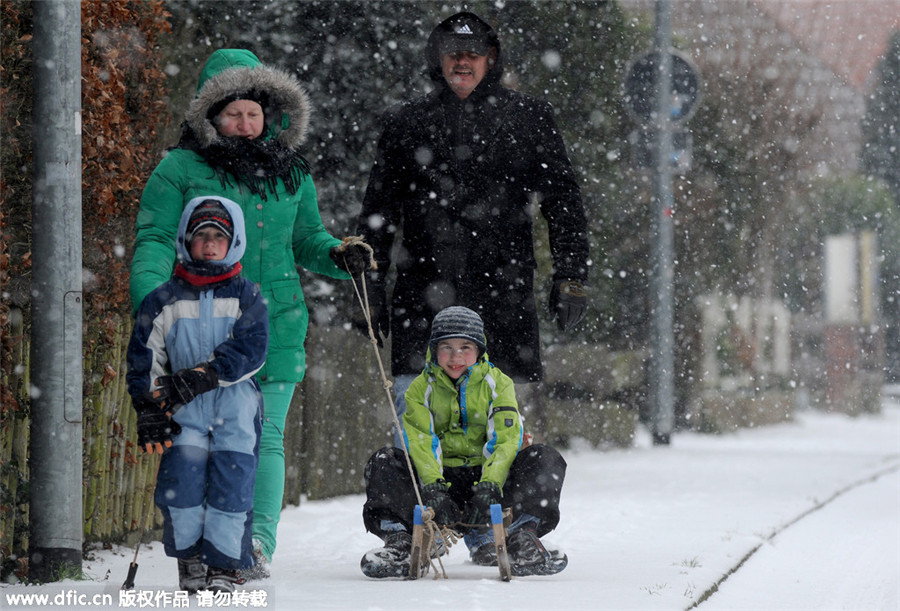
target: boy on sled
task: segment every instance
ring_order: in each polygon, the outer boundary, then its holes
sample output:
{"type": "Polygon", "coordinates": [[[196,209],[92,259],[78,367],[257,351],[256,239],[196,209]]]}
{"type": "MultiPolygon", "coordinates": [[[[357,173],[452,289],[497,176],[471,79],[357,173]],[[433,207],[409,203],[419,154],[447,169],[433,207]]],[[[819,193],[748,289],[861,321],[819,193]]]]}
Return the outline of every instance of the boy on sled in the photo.
{"type": "Polygon", "coordinates": [[[523,421],[518,409],[512,380],[489,361],[483,321],[475,311],[455,305],[439,312],[434,318],[423,372],[413,381],[405,395],[407,408],[402,419],[402,437],[415,471],[410,475],[403,448],[381,448],[366,463],[365,474],[367,499],[362,512],[366,529],[380,537],[385,544],[366,553],[360,562],[363,574],[375,578],[409,576],[414,508],[418,502],[413,482],[419,487],[423,503],[434,511],[434,523],[462,534],[472,563],[485,566],[497,566],[498,560],[491,523],[491,504],[499,504],[512,510],[513,520],[508,530],[507,551],[512,575],[552,574],[565,568],[566,556],[546,549],[539,538],[555,528],[559,520],[559,501],[567,464],[557,450],[545,445],[523,446],[523,421]]]}

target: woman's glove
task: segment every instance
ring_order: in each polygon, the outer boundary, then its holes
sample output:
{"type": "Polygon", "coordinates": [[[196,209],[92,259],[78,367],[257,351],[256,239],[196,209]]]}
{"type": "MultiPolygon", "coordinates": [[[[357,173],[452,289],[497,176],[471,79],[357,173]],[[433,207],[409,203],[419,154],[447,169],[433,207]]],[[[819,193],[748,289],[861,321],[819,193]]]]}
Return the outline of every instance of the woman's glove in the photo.
{"type": "Polygon", "coordinates": [[[372,248],[360,237],[356,236],[352,236],[343,239],[341,244],[332,248],[329,252],[329,256],[339,268],[348,272],[352,276],[356,276],[369,269],[376,269],[372,248]]]}
{"type": "Polygon", "coordinates": [[[435,482],[427,485],[423,489],[423,502],[434,511],[434,521],[439,525],[450,525],[456,523],[459,519],[460,514],[459,509],[448,494],[449,484],[443,480],[439,480],[435,482]]]}
{"type": "Polygon", "coordinates": [[[159,387],[152,392],[152,397],[159,407],[165,410],[169,410],[188,403],[198,395],[218,387],[218,375],[216,371],[208,362],[192,369],[181,369],[173,374],[157,378],[156,383],[159,387]]]}
{"type": "Polygon", "coordinates": [[[478,527],[491,525],[491,505],[500,503],[502,496],[500,488],[496,483],[488,481],[482,481],[473,486],[474,493],[471,501],[469,513],[466,519],[467,524],[478,527]]]}
{"type": "Polygon", "coordinates": [[[158,403],[147,398],[142,397],[133,399],[133,406],[137,413],[137,424],[138,446],[141,450],[149,454],[156,452],[162,454],[165,448],[172,447],[172,436],[181,433],[181,426],[171,419],[171,415],[160,407],[158,403]]]}

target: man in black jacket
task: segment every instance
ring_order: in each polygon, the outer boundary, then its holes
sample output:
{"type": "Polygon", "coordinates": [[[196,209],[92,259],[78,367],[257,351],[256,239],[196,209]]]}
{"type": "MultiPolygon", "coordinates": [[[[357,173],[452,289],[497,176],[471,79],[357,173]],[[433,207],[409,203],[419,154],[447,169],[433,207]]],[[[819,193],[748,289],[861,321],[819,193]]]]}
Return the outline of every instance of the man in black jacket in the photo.
{"type": "Polygon", "coordinates": [[[548,102],[502,87],[503,57],[498,36],[488,24],[473,13],[461,12],[440,23],[431,33],[426,48],[427,69],[436,89],[388,111],[359,217],[358,231],[374,249],[379,271],[369,274],[373,326],[385,336],[392,335],[391,362],[400,412],[406,407],[402,396],[411,381],[424,367],[423,348],[428,342],[430,320],[446,306],[461,305],[480,313],[492,342],[490,358],[520,386],[542,379],[538,320],[533,288],[535,267],[532,212],[535,203],[547,221],[554,267],[550,308],[561,330],[569,330],[583,318],[586,308],[585,283],[588,257],[587,225],[580,190],[548,102]],[[396,281],[389,301],[384,275],[392,262],[396,267],[396,281]]]}

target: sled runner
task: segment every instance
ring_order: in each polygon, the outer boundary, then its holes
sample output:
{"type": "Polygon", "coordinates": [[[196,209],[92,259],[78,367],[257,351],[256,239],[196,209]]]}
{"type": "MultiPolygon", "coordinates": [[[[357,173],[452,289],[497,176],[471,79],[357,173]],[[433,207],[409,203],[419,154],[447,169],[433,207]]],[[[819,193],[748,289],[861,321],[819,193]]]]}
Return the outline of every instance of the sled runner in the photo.
{"type": "Polygon", "coordinates": [[[490,508],[492,525],[501,581],[510,581],[512,576],[510,566],[506,543],[506,539],[507,529],[511,520],[511,511],[504,512],[499,504],[492,504],[490,508]]]}

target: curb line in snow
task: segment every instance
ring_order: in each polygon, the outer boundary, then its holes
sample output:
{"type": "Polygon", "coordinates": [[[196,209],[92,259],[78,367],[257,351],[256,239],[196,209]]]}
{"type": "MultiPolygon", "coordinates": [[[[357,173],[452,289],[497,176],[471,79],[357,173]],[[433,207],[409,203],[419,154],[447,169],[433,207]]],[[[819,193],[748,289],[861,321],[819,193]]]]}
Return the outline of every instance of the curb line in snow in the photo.
{"type": "MultiPolygon", "coordinates": [[[[850,491],[865,484],[874,482],[884,476],[900,470],[900,462],[880,470],[869,476],[865,477],[842,488],[837,491],[824,501],[819,502],[793,519],[777,528],[773,531],[739,560],[736,565],[729,570],[711,586],[692,604],[686,610],[696,609],[718,591],[719,587],[732,575],[736,573],[754,554],[762,548],[764,544],[773,540],[781,533],[809,515],[823,508],[850,491]]],[[[885,458],[886,461],[893,461],[898,459],[898,455],[890,455],[885,458]]]]}

